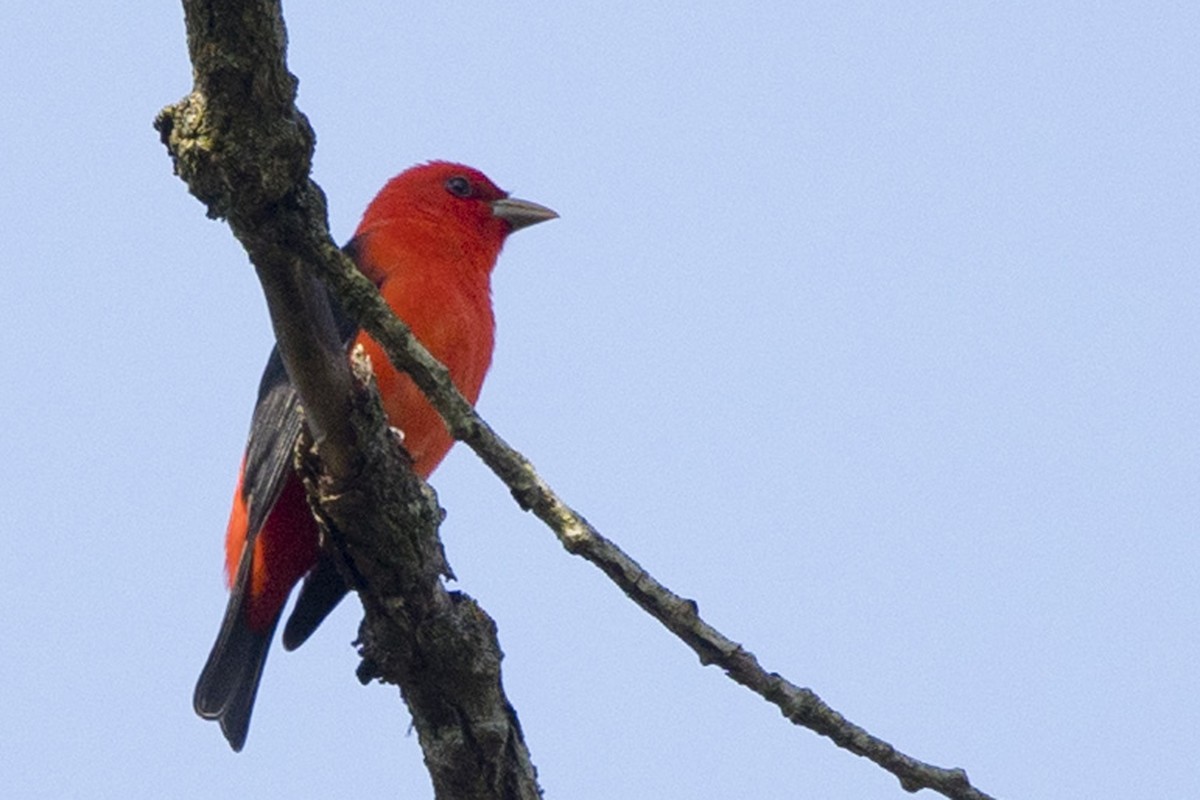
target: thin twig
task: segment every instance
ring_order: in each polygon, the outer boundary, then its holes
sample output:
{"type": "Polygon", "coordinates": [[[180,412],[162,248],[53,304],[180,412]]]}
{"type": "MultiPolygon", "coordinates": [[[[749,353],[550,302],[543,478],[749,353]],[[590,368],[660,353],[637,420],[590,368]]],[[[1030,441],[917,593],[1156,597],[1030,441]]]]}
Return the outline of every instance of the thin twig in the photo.
{"type": "Polygon", "coordinates": [[[720,666],[730,677],[778,707],[787,719],[833,740],[838,746],[871,760],[898,778],[904,789],[914,792],[926,787],[956,800],[987,800],[990,796],[972,786],[964,770],[938,767],[910,757],[836,713],[813,692],[765,670],[752,654],[701,619],[695,602],[671,592],[565,502],[537,473],[530,462],[497,434],[454,387],[444,366],[436,361],[383,301],[372,283],[360,274],[350,260],[331,252],[328,258],[315,265],[350,315],[384,348],[394,366],[409,373],[442,417],[456,439],[468,445],[508,487],[519,505],[543,520],[569,552],[581,556],[601,569],[621,590],[696,652],[702,663],[720,666]]]}

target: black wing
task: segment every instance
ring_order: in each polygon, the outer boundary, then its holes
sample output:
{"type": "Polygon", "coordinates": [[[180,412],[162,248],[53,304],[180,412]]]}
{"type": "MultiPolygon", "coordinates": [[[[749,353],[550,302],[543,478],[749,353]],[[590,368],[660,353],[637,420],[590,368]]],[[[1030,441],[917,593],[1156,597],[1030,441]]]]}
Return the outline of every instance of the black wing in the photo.
{"type": "MultiPolygon", "coordinates": [[[[293,451],[304,421],[300,404],[276,346],[270,354],[260,384],[245,456],[242,489],[249,519],[246,539],[218,638],[197,683],[193,699],[195,712],[203,718],[219,720],[223,733],[235,751],[243,749],[261,674],[278,619],[265,631],[254,631],[246,622],[247,583],[256,538],[292,472],[293,451]]],[[[295,611],[288,627],[303,631],[286,638],[296,647],[338,602],[347,590],[323,558],[312,574],[321,576],[317,584],[311,575],[306,581],[296,610],[306,609],[301,620],[295,611]],[[320,589],[303,603],[312,583],[320,589]]],[[[357,333],[357,327],[346,317],[332,296],[327,294],[341,341],[348,346],[357,333]]],[[[353,257],[352,242],[346,251],[353,257]]]]}

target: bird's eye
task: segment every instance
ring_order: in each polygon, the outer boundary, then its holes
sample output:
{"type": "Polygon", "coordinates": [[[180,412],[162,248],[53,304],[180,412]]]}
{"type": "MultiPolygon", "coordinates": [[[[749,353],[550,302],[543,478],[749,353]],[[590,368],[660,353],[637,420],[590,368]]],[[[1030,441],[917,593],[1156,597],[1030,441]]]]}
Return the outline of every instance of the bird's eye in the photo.
{"type": "Polygon", "coordinates": [[[462,198],[466,198],[472,196],[472,188],[470,183],[464,176],[455,176],[448,179],[445,184],[447,191],[456,196],[462,198]]]}

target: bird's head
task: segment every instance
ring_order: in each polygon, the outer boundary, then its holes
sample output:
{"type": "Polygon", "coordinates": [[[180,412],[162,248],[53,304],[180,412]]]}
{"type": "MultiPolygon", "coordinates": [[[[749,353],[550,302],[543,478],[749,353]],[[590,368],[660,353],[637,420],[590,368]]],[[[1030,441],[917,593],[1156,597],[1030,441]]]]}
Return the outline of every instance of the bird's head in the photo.
{"type": "Polygon", "coordinates": [[[442,161],[433,161],[410,168],[390,180],[369,205],[355,234],[355,238],[380,235],[436,259],[447,257],[485,264],[489,271],[505,239],[511,232],[559,216],[556,212],[539,204],[510,197],[479,170],[460,164],[442,161]]]}

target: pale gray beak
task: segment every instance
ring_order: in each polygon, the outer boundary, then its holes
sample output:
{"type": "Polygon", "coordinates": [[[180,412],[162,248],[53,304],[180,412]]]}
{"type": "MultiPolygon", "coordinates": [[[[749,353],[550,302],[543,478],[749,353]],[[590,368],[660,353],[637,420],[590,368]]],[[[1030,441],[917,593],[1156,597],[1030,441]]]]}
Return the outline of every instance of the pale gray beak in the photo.
{"type": "Polygon", "coordinates": [[[493,215],[508,221],[513,231],[555,218],[559,216],[556,212],[549,208],[533,202],[514,198],[506,198],[493,201],[491,205],[493,215]]]}

